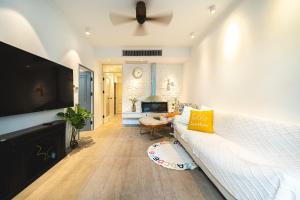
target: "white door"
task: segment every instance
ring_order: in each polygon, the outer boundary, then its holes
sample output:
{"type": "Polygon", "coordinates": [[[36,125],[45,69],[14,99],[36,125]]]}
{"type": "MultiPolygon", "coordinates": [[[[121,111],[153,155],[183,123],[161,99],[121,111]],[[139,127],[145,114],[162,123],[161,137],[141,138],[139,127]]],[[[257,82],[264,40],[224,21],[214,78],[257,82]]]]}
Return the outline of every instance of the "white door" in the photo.
{"type": "Polygon", "coordinates": [[[122,83],[118,83],[120,82],[116,83],[116,112],[117,114],[121,114],[122,112],[122,83]]]}
{"type": "Polygon", "coordinates": [[[103,116],[104,118],[104,122],[107,122],[111,116],[110,109],[110,86],[111,82],[109,76],[108,78],[107,74],[104,74],[103,85],[103,93],[104,91],[103,98],[104,106],[103,110],[104,110],[103,116]]]}
{"type": "Polygon", "coordinates": [[[109,121],[114,114],[114,77],[112,73],[104,73],[103,86],[103,95],[104,109],[103,107],[104,113],[104,122],[105,122],[109,121]]]}

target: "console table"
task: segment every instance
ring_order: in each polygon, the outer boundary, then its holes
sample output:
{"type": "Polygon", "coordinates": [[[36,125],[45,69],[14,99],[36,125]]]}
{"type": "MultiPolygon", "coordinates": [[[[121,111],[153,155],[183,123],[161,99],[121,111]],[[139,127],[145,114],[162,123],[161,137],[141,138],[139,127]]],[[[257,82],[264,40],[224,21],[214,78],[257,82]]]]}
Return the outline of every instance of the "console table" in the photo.
{"type": "Polygon", "coordinates": [[[0,168],[0,199],[10,199],[31,183],[50,168],[62,159],[66,155],[65,148],[65,134],[66,132],[65,121],[60,120],[29,128],[0,136],[0,157],[1,161],[0,168]]]}

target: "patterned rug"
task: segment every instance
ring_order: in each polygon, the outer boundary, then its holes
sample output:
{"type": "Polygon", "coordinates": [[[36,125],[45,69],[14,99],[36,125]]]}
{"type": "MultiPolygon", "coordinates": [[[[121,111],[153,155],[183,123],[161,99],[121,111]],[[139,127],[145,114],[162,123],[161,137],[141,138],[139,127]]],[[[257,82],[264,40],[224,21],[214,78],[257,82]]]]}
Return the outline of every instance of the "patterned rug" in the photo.
{"type": "Polygon", "coordinates": [[[170,141],[165,141],[153,144],[148,149],[148,154],[149,158],[159,165],[170,169],[181,170],[191,170],[197,168],[197,166],[192,159],[177,140],[174,140],[170,141]]]}

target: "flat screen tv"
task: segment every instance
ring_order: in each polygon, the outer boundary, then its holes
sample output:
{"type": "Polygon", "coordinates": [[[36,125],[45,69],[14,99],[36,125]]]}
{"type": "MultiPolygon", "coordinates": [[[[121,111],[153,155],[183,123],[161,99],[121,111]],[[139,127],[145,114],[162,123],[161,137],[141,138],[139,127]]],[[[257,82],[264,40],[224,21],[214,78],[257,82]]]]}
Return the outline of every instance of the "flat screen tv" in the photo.
{"type": "Polygon", "coordinates": [[[7,44],[0,42],[0,117],[19,114],[69,107],[73,106],[73,70],[56,63],[30,53],[7,44]]]}

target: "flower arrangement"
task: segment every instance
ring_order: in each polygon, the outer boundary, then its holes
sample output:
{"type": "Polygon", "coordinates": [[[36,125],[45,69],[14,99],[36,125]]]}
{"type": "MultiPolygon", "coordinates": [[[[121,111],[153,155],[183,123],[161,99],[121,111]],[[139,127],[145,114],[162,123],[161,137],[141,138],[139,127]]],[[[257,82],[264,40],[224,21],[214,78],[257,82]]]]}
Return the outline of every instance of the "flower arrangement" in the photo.
{"type": "Polygon", "coordinates": [[[172,104],[172,110],[175,112],[179,112],[179,107],[180,103],[178,99],[176,98],[174,98],[172,104]]]}
{"type": "Polygon", "coordinates": [[[138,100],[136,97],[133,97],[129,99],[131,102],[132,106],[131,110],[132,108],[132,112],[136,112],[136,104],[138,100]]]}

